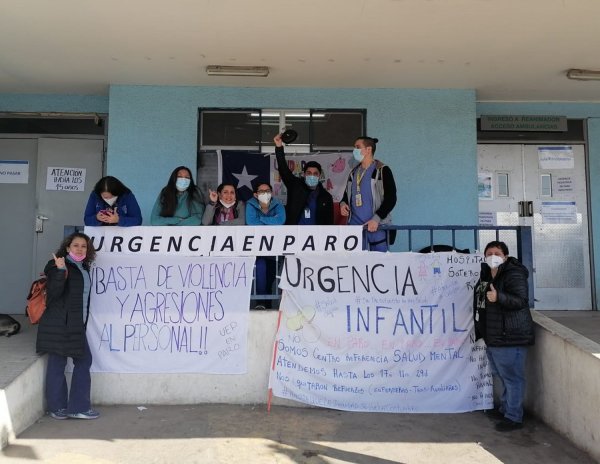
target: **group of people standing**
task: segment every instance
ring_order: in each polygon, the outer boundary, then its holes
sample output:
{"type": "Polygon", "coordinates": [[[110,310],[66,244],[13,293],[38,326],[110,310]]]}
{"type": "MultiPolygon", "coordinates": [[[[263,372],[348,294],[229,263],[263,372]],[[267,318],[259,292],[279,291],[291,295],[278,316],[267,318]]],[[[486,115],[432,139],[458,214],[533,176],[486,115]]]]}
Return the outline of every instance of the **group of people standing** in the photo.
{"type": "MultiPolygon", "coordinates": [[[[272,186],[264,179],[255,183],[253,197],[245,204],[237,199],[236,188],[233,184],[220,184],[215,191],[209,190],[209,201],[205,204],[203,196],[194,182],[191,170],[185,166],[179,166],[173,170],[166,185],[160,192],[152,209],[150,224],[162,226],[232,225],[334,225],[334,207],[332,195],[321,185],[322,166],[316,160],[305,163],[302,177],[298,177],[290,170],[285,155],[281,133],[274,138],[278,171],[288,193],[286,206],[272,196],[272,186]]],[[[353,157],[358,163],[350,173],[340,207],[340,214],[347,219],[348,224],[365,226],[367,233],[365,248],[372,251],[388,251],[388,231],[381,229],[379,224],[391,224],[391,212],[396,203],[396,187],[391,168],[374,158],[378,139],[364,136],[356,139],[354,143],[353,157]]],[[[115,177],[108,176],[103,178],[96,184],[87,204],[84,215],[84,224],[90,226],[118,225],[123,227],[141,225],[143,215],[131,190],[115,177]]]]}
{"type": "MultiPolygon", "coordinates": [[[[46,376],[46,399],[49,415],[55,419],[96,419],[100,414],[91,408],[90,395],[92,358],[85,332],[88,318],[91,282],[90,268],[95,256],[95,250],[88,236],[76,231],[65,239],[44,269],[47,279],[47,307],[40,321],[36,347],[38,352],[48,353],[48,366],[46,376]],[[68,389],[64,371],[69,357],[75,362],[70,390],[68,389]]],[[[274,137],[279,173],[288,192],[286,207],[272,195],[272,187],[265,178],[255,183],[253,195],[245,204],[237,198],[235,185],[221,183],[215,191],[209,190],[207,204],[193,179],[192,171],[187,166],[179,166],[173,170],[166,185],[160,192],[152,209],[150,224],[162,226],[236,225],[334,225],[334,209],[332,196],[321,184],[322,168],[319,163],[312,161],[305,164],[302,178],[296,177],[290,170],[286,160],[281,135],[274,137]]],[[[361,137],[355,140],[354,157],[359,163],[349,176],[340,213],[348,218],[348,224],[361,224],[366,227],[369,240],[366,248],[379,251],[387,251],[387,240],[378,228],[379,223],[390,222],[389,215],[396,202],[396,189],[391,170],[374,158],[377,138],[361,137]]],[[[142,214],[133,192],[118,179],[107,175],[97,182],[90,196],[84,212],[84,223],[88,226],[137,226],[142,224],[142,214]]],[[[275,277],[275,260],[271,257],[259,257],[256,262],[255,281],[257,295],[269,294],[275,277]]]]}
{"type": "MultiPolygon", "coordinates": [[[[90,405],[90,369],[92,358],[85,332],[88,316],[90,289],[90,267],[96,254],[87,234],[76,232],[65,239],[44,269],[48,279],[47,307],[38,328],[37,351],[49,353],[46,377],[46,398],[49,415],[58,420],[70,418],[95,419],[100,415],[90,405]],[[70,392],[67,387],[64,371],[68,357],[73,358],[74,366],[70,392]]],[[[193,226],[198,225],[334,225],[334,208],[332,196],[321,184],[322,166],[316,161],[305,163],[302,177],[295,177],[286,160],[281,134],[274,138],[279,173],[288,193],[286,206],[272,196],[272,186],[264,179],[255,184],[253,197],[245,204],[237,199],[235,185],[221,183],[215,191],[209,190],[206,205],[189,168],[181,165],[173,170],[166,185],[160,192],[152,210],[151,225],[193,226]]],[[[473,311],[476,337],[484,339],[492,372],[502,388],[499,407],[490,412],[490,417],[498,419],[496,430],[505,431],[521,428],[523,420],[523,401],[525,390],[525,363],[528,346],[534,343],[533,327],[528,298],[528,270],[510,255],[504,242],[494,241],[486,246],[479,280],[474,293],[473,311]]],[[[347,217],[348,224],[365,226],[366,232],[365,250],[388,251],[388,232],[379,225],[392,223],[390,214],[396,203],[396,185],[390,168],[374,158],[378,139],[360,136],[354,143],[353,157],[358,163],[350,173],[340,208],[341,215],[347,217]]],[[[85,224],[91,226],[116,225],[124,227],[142,225],[141,211],[133,193],[115,177],[106,176],[96,184],[85,209],[85,224]]],[[[270,257],[258,257],[256,263],[255,285],[257,294],[269,294],[275,275],[275,260],[270,257]]]]}

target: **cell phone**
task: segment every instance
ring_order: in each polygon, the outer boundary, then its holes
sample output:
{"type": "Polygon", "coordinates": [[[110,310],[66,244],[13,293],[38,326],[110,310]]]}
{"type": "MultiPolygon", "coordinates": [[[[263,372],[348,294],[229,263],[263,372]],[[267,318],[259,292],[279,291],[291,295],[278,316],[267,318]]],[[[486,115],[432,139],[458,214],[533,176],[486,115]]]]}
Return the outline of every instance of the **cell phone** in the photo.
{"type": "Polygon", "coordinates": [[[113,213],[112,209],[102,209],[104,210],[100,210],[99,212],[104,215],[109,215],[113,214],[113,213]]]}

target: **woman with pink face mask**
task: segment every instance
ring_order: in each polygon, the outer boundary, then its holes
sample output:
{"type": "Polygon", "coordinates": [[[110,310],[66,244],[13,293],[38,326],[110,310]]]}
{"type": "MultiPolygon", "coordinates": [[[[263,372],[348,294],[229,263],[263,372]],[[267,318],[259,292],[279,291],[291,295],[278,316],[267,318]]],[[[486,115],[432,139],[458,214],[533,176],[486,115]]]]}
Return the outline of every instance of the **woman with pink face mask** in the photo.
{"type": "Polygon", "coordinates": [[[495,381],[500,383],[502,393],[499,406],[489,413],[490,418],[499,419],[495,429],[502,432],[520,429],[523,423],[523,402],[525,391],[525,364],[528,346],[534,344],[534,327],[529,305],[528,290],[528,270],[515,258],[510,256],[505,242],[491,241],[485,248],[484,253],[485,259],[481,266],[480,279],[475,286],[473,309],[476,339],[483,338],[487,346],[486,351],[491,370],[495,381]]]}
{"type": "Polygon", "coordinates": [[[88,236],[80,232],[76,232],[66,237],[43,271],[47,277],[47,306],[40,320],[37,335],[36,352],[48,354],[45,388],[45,394],[48,413],[52,419],[60,420],[69,418],[80,419],[96,419],[100,414],[91,408],[90,397],[91,381],[90,370],[92,358],[86,335],[86,327],[89,314],[89,301],[91,285],[90,267],[95,257],[95,250],[88,236]],[[70,389],[66,386],[65,369],[68,358],[72,358],[74,366],[70,389]]]}

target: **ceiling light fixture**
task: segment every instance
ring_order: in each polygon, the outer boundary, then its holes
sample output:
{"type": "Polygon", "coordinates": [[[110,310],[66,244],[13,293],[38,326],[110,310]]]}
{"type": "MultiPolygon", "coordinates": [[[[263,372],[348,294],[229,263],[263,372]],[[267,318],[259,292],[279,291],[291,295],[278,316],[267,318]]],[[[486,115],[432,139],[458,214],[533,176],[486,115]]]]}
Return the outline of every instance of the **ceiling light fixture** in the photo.
{"type": "Polygon", "coordinates": [[[589,70],[581,69],[569,69],[566,74],[567,78],[575,80],[600,80],[600,71],[589,70]]]}
{"type": "Polygon", "coordinates": [[[261,77],[267,77],[269,74],[269,67],[265,66],[230,66],[210,65],[206,67],[206,71],[209,76],[238,76],[261,77]]]}

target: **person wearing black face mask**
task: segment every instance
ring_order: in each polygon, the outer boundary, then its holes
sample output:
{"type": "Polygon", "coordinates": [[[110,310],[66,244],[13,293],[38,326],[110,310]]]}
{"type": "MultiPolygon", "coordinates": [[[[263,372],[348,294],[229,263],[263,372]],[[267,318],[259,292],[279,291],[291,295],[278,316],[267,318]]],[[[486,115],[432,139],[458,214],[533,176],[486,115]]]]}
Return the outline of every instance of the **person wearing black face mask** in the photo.
{"type": "Polygon", "coordinates": [[[502,387],[501,404],[490,413],[490,417],[500,419],[496,424],[496,431],[509,431],[521,428],[523,421],[523,401],[525,393],[525,364],[528,346],[534,344],[534,328],[528,300],[528,270],[515,258],[509,256],[508,248],[504,242],[494,241],[488,243],[484,251],[485,261],[481,266],[480,278],[475,287],[473,306],[475,333],[477,339],[483,338],[487,347],[487,356],[495,381],[499,381],[502,387]]]}
{"type": "Polygon", "coordinates": [[[312,160],[304,165],[303,178],[294,176],[286,161],[281,134],[277,134],[274,138],[278,171],[287,190],[286,215],[286,225],[334,225],[333,202],[332,195],[322,186],[319,180],[322,172],[320,164],[312,160]]]}

